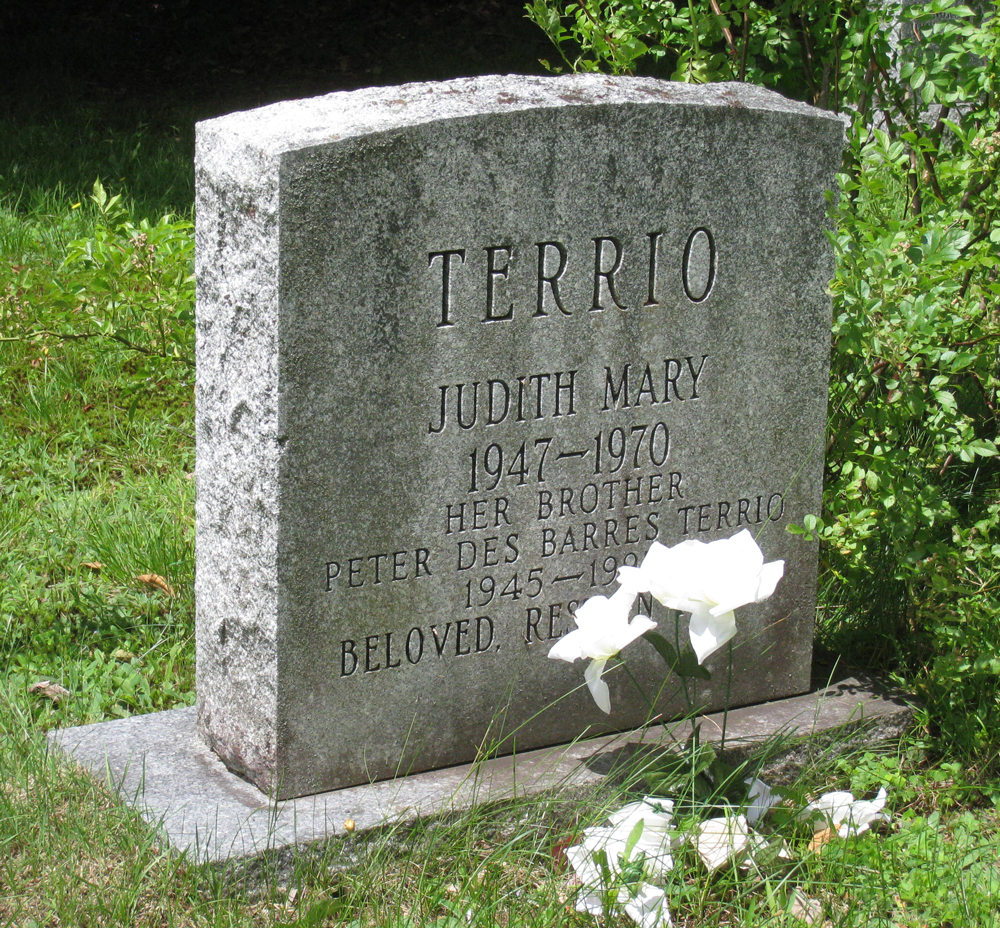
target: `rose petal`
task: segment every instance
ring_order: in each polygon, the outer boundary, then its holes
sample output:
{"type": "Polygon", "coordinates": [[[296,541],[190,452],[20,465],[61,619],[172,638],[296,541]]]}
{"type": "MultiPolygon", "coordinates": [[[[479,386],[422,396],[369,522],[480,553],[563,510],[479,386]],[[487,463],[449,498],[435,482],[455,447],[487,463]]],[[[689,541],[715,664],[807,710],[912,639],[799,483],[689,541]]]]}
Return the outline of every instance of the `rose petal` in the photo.
{"type": "Polygon", "coordinates": [[[749,531],[745,529],[731,537],[707,543],[691,539],[669,548],[656,542],[651,545],[640,567],[619,569],[619,580],[631,590],[648,591],[666,607],[691,613],[691,640],[700,664],[736,634],[734,610],[747,604],[760,601],[772,594],[784,572],[783,561],[764,563],[764,555],[749,531]]]}
{"type": "Polygon", "coordinates": [[[746,813],[746,818],[749,824],[756,824],[770,808],[782,801],[781,795],[771,790],[767,784],[757,778],[747,778],[744,782],[749,786],[748,797],[750,804],[746,813]]]}
{"type": "Polygon", "coordinates": [[[745,817],[741,815],[733,817],[722,817],[709,819],[700,823],[696,840],[696,849],[709,871],[714,871],[742,855],[749,843],[749,834],[745,817]]]}
{"type": "Polygon", "coordinates": [[[606,714],[610,714],[611,710],[609,688],[602,678],[602,674],[606,664],[607,659],[594,659],[588,666],[584,674],[586,683],[597,706],[606,714]]]}
{"type": "Polygon", "coordinates": [[[670,913],[666,903],[666,893],[662,888],[643,882],[639,886],[635,895],[625,904],[624,909],[627,915],[641,928],[661,928],[673,925],[670,913]]]}
{"type": "Polygon", "coordinates": [[[692,613],[689,628],[689,636],[699,664],[704,664],[705,660],[735,636],[737,632],[735,614],[731,611],[721,616],[714,616],[702,607],[692,613]]]}

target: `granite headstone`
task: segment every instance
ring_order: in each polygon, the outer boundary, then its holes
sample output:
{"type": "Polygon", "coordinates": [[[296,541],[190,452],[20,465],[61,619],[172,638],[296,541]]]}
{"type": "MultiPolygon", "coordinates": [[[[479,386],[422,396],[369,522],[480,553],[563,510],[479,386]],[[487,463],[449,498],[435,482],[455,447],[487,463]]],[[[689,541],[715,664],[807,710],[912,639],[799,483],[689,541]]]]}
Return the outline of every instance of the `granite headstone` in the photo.
{"type": "MultiPolygon", "coordinates": [[[[819,509],[827,396],[832,258],[824,235],[826,199],[840,156],[844,128],[836,117],[748,85],[691,86],[653,80],[590,76],[494,77],[366,90],[286,103],[203,122],[197,134],[197,675],[199,727],[228,766],[280,799],[468,761],[487,751],[513,752],[642,724],[652,712],[627,675],[611,672],[612,715],[600,713],[582,684],[583,667],[546,658],[553,641],[573,628],[573,608],[591,595],[613,591],[617,567],[640,560],[651,541],[713,540],[750,528],[769,560],[784,558],[787,575],[770,601],[740,610],[729,693],[734,706],[805,692],[809,685],[818,550],[785,528],[819,509]]],[[[633,675],[664,717],[686,710],[677,679],[661,690],[662,663],[642,640],[626,651],[633,675]]],[[[697,703],[717,709],[727,697],[726,651],[708,661],[715,678],[697,685],[697,703]]],[[[652,613],[666,637],[683,641],[686,622],[656,606],[652,613]]]]}

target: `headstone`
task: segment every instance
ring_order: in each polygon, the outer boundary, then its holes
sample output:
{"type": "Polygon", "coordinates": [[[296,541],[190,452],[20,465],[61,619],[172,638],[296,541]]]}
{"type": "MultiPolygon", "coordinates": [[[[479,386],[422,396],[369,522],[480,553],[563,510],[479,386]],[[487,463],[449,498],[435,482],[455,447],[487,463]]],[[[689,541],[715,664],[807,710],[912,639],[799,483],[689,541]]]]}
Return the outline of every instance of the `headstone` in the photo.
{"type": "MultiPolygon", "coordinates": [[[[583,686],[583,667],[546,658],[553,641],[572,629],[575,605],[614,588],[617,567],[640,560],[651,541],[713,540],[750,528],[769,560],[785,559],[785,578],[770,601],[739,610],[731,676],[725,650],[708,661],[714,675],[692,694],[698,706],[743,705],[803,692],[809,685],[818,550],[785,527],[819,511],[827,395],[832,257],[825,239],[825,197],[840,159],[843,131],[839,118],[748,85],[687,86],[653,80],[593,76],[494,77],[366,90],[271,106],[200,123],[197,146],[198,352],[197,421],[197,675],[199,728],[227,765],[278,798],[302,795],[627,728],[687,710],[683,689],[643,640],[625,651],[631,673],[609,672],[613,712],[605,717],[583,686]]],[[[686,637],[685,622],[656,605],[651,614],[669,639],[686,637]]]]}

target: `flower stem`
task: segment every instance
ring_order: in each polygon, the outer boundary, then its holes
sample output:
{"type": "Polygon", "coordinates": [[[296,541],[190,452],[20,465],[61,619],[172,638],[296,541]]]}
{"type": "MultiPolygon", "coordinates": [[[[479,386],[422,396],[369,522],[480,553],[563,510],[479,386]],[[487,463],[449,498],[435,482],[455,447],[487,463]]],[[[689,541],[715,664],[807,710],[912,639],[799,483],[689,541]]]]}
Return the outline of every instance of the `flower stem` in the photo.
{"type": "MultiPolygon", "coordinates": [[[[688,687],[688,677],[684,675],[679,674],[684,691],[685,698],[690,716],[693,718],[696,714],[693,697],[688,687]]],[[[681,654],[680,633],[679,629],[680,617],[680,612],[676,610],[667,610],[668,617],[672,613],[674,621],[674,627],[675,647],[677,655],[681,654]]]]}
{"type": "Polygon", "coordinates": [[[728,714],[730,706],[733,663],[733,645],[731,639],[728,644],[728,664],[726,690],[719,751],[720,755],[725,748],[728,714]]]}
{"type": "Polygon", "coordinates": [[[624,668],[626,673],[630,679],[649,709],[651,714],[656,712],[653,702],[649,698],[646,693],[632,673],[626,661],[620,655],[617,655],[619,661],[624,668]]]}

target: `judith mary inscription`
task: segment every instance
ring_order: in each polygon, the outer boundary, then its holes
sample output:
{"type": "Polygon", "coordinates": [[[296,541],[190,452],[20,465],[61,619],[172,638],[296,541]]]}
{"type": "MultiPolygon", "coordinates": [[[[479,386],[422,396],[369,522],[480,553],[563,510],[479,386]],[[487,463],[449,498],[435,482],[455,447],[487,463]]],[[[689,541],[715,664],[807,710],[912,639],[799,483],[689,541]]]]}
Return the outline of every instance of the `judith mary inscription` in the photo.
{"type": "MultiPolygon", "coordinates": [[[[829,345],[828,254],[823,235],[824,190],[830,183],[843,132],[831,117],[749,87],[688,88],[644,80],[575,77],[482,79],[341,94],[227,117],[199,126],[199,722],[225,762],[281,797],[467,761],[483,750],[519,750],[643,723],[651,714],[682,711],[679,693],[653,690],[658,659],[639,648],[630,668],[645,697],[625,675],[610,673],[613,715],[595,708],[570,666],[546,660],[551,643],[572,629],[575,605],[613,587],[618,567],[637,563],[651,542],[722,537],[750,527],[770,559],[786,559],[786,581],[773,599],[749,608],[734,652],[733,701],[747,703],[799,692],[808,687],[816,551],[783,529],[818,509],[829,345]],[[232,380],[234,366],[253,372],[247,384],[232,380]]],[[[707,682],[698,699],[719,706],[726,687],[707,682]]],[[[677,620],[656,607],[652,614],[669,637],[677,620]]]]}

